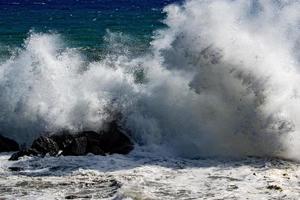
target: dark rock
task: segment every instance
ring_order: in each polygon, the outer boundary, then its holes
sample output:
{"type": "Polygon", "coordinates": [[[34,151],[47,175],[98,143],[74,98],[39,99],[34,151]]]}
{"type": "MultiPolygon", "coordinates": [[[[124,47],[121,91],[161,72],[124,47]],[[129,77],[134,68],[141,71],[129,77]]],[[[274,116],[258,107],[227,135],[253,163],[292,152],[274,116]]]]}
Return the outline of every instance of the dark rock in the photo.
{"type": "Polygon", "coordinates": [[[60,151],[62,155],[67,156],[76,156],[85,155],[89,153],[92,153],[96,155],[115,154],[113,153],[123,154],[127,154],[134,148],[133,144],[129,138],[125,133],[126,131],[121,128],[116,121],[108,123],[104,130],[98,133],[93,131],[85,131],[73,134],[67,131],[65,131],[48,136],[42,136],[35,140],[32,145],[30,149],[20,151],[12,155],[11,160],[16,160],[20,157],[27,155],[28,156],[32,155],[34,156],[38,155],[45,156],[47,153],[51,156],[57,156],[60,151]]]}
{"type": "Polygon", "coordinates": [[[68,131],[61,131],[63,132],[56,133],[50,136],[52,140],[53,139],[56,142],[60,150],[65,150],[63,149],[69,148],[69,147],[73,142],[74,138],[74,134],[72,134],[68,131]]]}
{"type": "Polygon", "coordinates": [[[37,150],[29,148],[30,149],[25,149],[17,152],[12,155],[9,159],[9,160],[13,161],[17,160],[21,157],[26,156],[37,156],[41,153],[37,151],[37,150]]]}
{"type": "Polygon", "coordinates": [[[69,195],[64,198],[66,199],[90,199],[93,197],[91,196],[87,196],[89,195],[84,196],[76,195],[69,195]]]}
{"type": "Polygon", "coordinates": [[[277,190],[282,191],[282,188],[280,186],[274,185],[270,185],[266,187],[268,188],[266,189],[273,190],[277,190]]]}
{"type": "Polygon", "coordinates": [[[58,145],[51,137],[42,136],[37,139],[33,141],[31,148],[37,150],[40,154],[44,156],[45,155],[48,153],[50,156],[54,156],[58,154],[59,150],[59,146],[58,145]]]}
{"type": "Polygon", "coordinates": [[[100,147],[96,146],[90,146],[89,148],[88,146],[87,153],[91,153],[95,155],[100,155],[105,156],[105,153],[100,147]]]}
{"type": "Polygon", "coordinates": [[[89,140],[89,144],[101,147],[101,148],[105,153],[114,154],[112,153],[124,154],[128,154],[133,148],[133,144],[129,138],[125,133],[126,131],[121,128],[116,121],[112,121],[114,122],[109,123],[105,129],[105,130],[95,134],[87,133],[89,140]]]}
{"type": "Polygon", "coordinates": [[[87,152],[87,137],[80,135],[73,135],[73,138],[71,143],[63,149],[62,150],[62,154],[67,156],[70,155],[75,156],[84,155],[89,152],[87,152]]]}
{"type": "Polygon", "coordinates": [[[0,152],[4,152],[17,151],[19,150],[19,146],[18,143],[11,139],[5,137],[1,135],[0,136],[0,152]]]}
{"type": "Polygon", "coordinates": [[[18,172],[24,170],[22,167],[9,167],[8,169],[11,171],[18,172]]]}

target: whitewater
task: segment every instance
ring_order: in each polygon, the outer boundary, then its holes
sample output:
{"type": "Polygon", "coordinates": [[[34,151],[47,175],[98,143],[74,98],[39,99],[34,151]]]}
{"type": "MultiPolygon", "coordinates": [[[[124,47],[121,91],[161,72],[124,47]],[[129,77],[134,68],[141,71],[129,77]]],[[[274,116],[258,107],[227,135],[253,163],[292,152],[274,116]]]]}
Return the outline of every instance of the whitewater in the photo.
{"type": "Polygon", "coordinates": [[[74,131],[87,130],[101,130],[106,122],[116,115],[122,115],[122,125],[129,131],[129,135],[136,144],[136,149],[128,156],[115,155],[107,157],[90,156],[84,157],[28,158],[13,162],[6,161],[9,155],[2,153],[0,167],[1,197],[11,199],[16,195],[22,199],[62,198],[77,191],[80,198],[111,199],[266,199],[278,198],[296,199],[300,188],[298,183],[300,151],[300,63],[300,2],[296,0],[238,0],[188,0],[180,4],[169,5],[164,10],[167,16],[164,22],[168,27],[155,31],[149,50],[141,55],[131,54],[130,36],[108,30],[104,39],[106,43],[105,53],[100,60],[90,60],[78,49],[68,47],[61,34],[52,32],[46,33],[30,32],[22,47],[14,50],[10,58],[0,62],[0,132],[22,143],[29,143],[40,134],[66,129],[74,131]],[[17,173],[10,170],[17,169],[17,173]]]}
{"type": "Polygon", "coordinates": [[[273,159],[249,158],[232,160],[224,159],[182,159],[166,157],[141,150],[137,150],[129,155],[112,155],[108,157],[104,157],[91,155],[74,157],[64,157],[26,158],[12,162],[7,161],[9,155],[1,153],[0,160],[0,197],[4,199],[96,199],[126,200],[177,199],[298,199],[300,190],[299,183],[300,165],[293,162],[273,159]]]}

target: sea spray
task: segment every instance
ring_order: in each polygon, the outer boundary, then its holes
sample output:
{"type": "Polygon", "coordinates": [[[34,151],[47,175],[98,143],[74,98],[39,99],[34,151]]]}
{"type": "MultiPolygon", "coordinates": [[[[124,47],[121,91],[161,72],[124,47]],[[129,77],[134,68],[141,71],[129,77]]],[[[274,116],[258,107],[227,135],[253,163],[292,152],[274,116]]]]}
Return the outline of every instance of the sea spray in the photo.
{"type": "Polygon", "coordinates": [[[169,14],[165,22],[169,28],[158,32],[156,39],[152,43],[153,50],[156,60],[161,64],[152,64],[148,67],[151,79],[150,84],[160,81],[164,83],[156,85],[153,95],[143,100],[144,104],[148,105],[147,116],[151,115],[151,120],[160,132],[160,138],[183,156],[231,155],[248,155],[297,157],[299,136],[297,124],[299,109],[299,88],[297,83],[299,79],[299,49],[297,45],[299,41],[299,24],[300,16],[297,11],[300,3],[293,1],[188,1],[183,6],[171,5],[164,10],[169,14]],[[159,102],[158,105],[152,102],[159,102]]]}
{"type": "Polygon", "coordinates": [[[107,110],[112,110],[114,106],[124,101],[123,105],[127,104],[126,96],[131,95],[131,91],[135,91],[132,77],[126,75],[123,68],[118,67],[118,60],[121,64],[122,57],[114,58],[109,59],[113,63],[114,67],[110,65],[108,59],[101,62],[97,63],[90,63],[86,64],[84,60],[76,50],[63,47],[62,42],[58,35],[48,34],[37,34],[33,33],[25,42],[24,49],[16,56],[7,61],[1,65],[1,117],[1,132],[10,134],[21,142],[32,139],[43,132],[48,131],[52,132],[58,129],[67,129],[75,131],[79,129],[89,129],[96,130],[101,129],[102,123],[110,117],[107,110]]]}
{"type": "MultiPolygon", "coordinates": [[[[167,15],[165,22],[168,28],[156,32],[149,51],[145,55],[132,58],[127,51],[111,51],[100,61],[88,62],[78,51],[65,47],[59,36],[54,34],[43,34],[31,33],[20,53],[1,64],[0,73],[0,81],[1,131],[10,134],[21,141],[30,140],[39,132],[66,128],[71,130],[86,129],[98,130],[102,128],[102,123],[109,119],[111,110],[122,113],[124,126],[129,129],[137,144],[149,147],[158,147],[173,154],[186,157],[209,156],[243,156],[247,155],[266,156],[278,156],[299,159],[300,126],[299,71],[299,47],[300,3],[296,1],[268,1],[190,0],[181,5],[171,5],[164,9],[167,15]]],[[[114,40],[107,40],[115,47],[114,40]]]]}

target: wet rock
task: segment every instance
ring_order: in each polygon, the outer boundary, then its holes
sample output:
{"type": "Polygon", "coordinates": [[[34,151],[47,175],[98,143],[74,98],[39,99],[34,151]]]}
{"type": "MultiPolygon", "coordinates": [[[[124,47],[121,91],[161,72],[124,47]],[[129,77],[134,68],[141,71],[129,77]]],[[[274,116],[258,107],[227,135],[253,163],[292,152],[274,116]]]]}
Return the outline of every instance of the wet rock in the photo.
{"type": "Polygon", "coordinates": [[[119,154],[127,154],[134,148],[133,144],[127,135],[125,130],[120,127],[116,121],[108,123],[104,130],[99,132],[89,131],[84,131],[73,134],[67,131],[64,131],[60,133],[56,133],[49,136],[42,136],[35,140],[32,145],[30,149],[26,149],[13,154],[10,160],[16,160],[23,156],[34,156],[38,155],[45,156],[47,153],[51,156],[55,156],[59,154],[66,156],[76,156],[85,155],[89,153],[92,153],[96,155],[102,155],[118,153],[119,154]]]}
{"type": "Polygon", "coordinates": [[[10,161],[14,161],[19,159],[20,157],[27,156],[38,156],[40,153],[35,149],[34,149],[28,148],[30,149],[25,149],[17,152],[12,155],[9,159],[10,161]]]}
{"type": "Polygon", "coordinates": [[[282,188],[280,186],[276,185],[271,185],[267,186],[267,189],[272,190],[282,191],[282,188]]]}
{"type": "Polygon", "coordinates": [[[5,137],[1,135],[0,136],[0,152],[4,152],[17,151],[19,150],[19,146],[18,143],[11,139],[5,137]]]}
{"type": "Polygon", "coordinates": [[[108,124],[107,123],[107,128],[99,134],[99,143],[104,152],[111,154],[115,153],[122,154],[128,154],[133,148],[133,144],[130,140],[126,135],[125,133],[126,131],[120,127],[116,121],[114,121],[108,124]]]}
{"type": "Polygon", "coordinates": [[[37,150],[38,153],[39,151],[39,154],[43,155],[43,156],[47,154],[47,152],[50,156],[54,156],[57,155],[59,151],[59,147],[57,143],[50,137],[49,137],[42,136],[37,139],[33,141],[31,148],[37,150]]]}
{"type": "Polygon", "coordinates": [[[93,196],[88,196],[87,194],[87,196],[73,195],[69,195],[64,198],[66,199],[91,199],[92,197],[93,196]]]}
{"type": "Polygon", "coordinates": [[[95,155],[100,155],[105,156],[105,153],[100,147],[96,146],[92,146],[88,147],[88,148],[87,152],[90,153],[94,154],[95,155]]]}
{"type": "Polygon", "coordinates": [[[70,155],[74,156],[78,156],[87,154],[87,145],[88,145],[87,141],[87,137],[79,135],[74,135],[72,139],[72,142],[67,146],[63,149],[62,150],[62,154],[66,156],[70,155]]]}
{"type": "Polygon", "coordinates": [[[54,134],[50,136],[52,140],[53,139],[56,142],[60,150],[64,150],[70,147],[70,146],[73,142],[74,138],[74,134],[70,133],[71,132],[64,130],[66,131],[64,131],[57,133],[54,134]]]}
{"type": "Polygon", "coordinates": [[[10,171],[17,172],[24,170],[22,167],[10,167],[8,168],[10,171]]]}

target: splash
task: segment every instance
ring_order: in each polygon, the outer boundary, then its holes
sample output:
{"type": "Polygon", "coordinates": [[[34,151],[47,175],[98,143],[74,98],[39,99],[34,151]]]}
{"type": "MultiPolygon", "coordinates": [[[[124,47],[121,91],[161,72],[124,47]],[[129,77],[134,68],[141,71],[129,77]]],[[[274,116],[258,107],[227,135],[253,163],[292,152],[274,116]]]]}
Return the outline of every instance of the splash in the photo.
{"type": "MultiPolygon", "coordinates": [[[[124,116],[123,123],[131,132],[132,136],[138,144],[150,147],[158,147],[167,152],[186,157],[207,156],[242,156],[246,155],[271,156],[299,159],[300,128],[299,67],[300,3],[296,1],[220,0],[190,0],[181,5],[171,5],[165,8],[167,29],[157,31],[147,54],[133,58],[127,50],[110,51],[101,61],[89,62],[77,50],[66,48],[58,35],[33,33],[26,41],[23,49],[0,66],[0,96],[1,116],[0,123],[1,131],[10,133],[20,140],[31,138],[42,131],[66,128],[73,130],[84,129],[101,129],[103,123],[109,119],[112,112],[120,112],[124,116]]],[[[119,46],[114,39],[117,35],[109,36],[110,47],[119,46]]]]}
{"type": "Polygon", "coordinates": [[[33,33],[25,42],[24,49],[15,56],[1,65],[0,77],[1,103],[1,131],[5,133],[10,133],[17,139],[21,141],[26,140],[32,140],[36,135],[46,131],[54,131],[58,129],[68,129],[72,130],[89,129],[101,129],[103,122],[109,119],[114,105],[120,104],[125,105],[131,101],[126,101],[126,96],[130,96],[135,90],[135,86],[131,77],[126,75],[125,69],[118,66],[118,62],[122,62],[122,57],[108,59],[98,63],[87,63],[81,55],[76,50],[67,48],[62,46],[63,43],[58,35],[44,34],[37,34],[33,33]],[[113,68],[109,62],[113,62],[113,68]]]}

